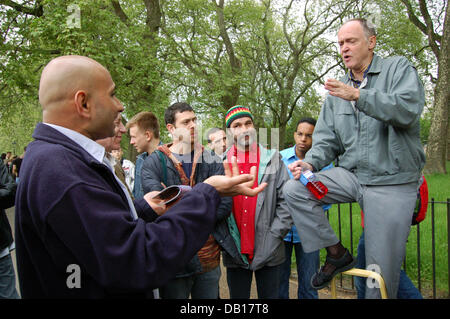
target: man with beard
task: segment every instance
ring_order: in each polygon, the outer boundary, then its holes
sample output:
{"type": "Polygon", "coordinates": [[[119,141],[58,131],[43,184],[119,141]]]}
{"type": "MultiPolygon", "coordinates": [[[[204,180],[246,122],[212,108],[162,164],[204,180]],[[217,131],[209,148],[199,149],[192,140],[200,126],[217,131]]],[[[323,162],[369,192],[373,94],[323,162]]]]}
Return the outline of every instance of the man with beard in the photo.
{"type": "Polygon", "coordinates": [[[233,197],[232,213],[228,219],[230,230],[236,245],[240,252],[239,258],[231,257],[227,252],[223,252],[223,262],[227,269],[227,280],[231,298],[249,299],[253,272],[256,279],[258,298],[264,299],[271,298],[278,298],[279,272],[285,257],[283,239],[291,225],[291,219],[282,193],[282,189],[289,176],[278,151],[265,148],[257,143],[256,132],[253,121],[253,117],[249,108],[237,105],[229,109],[225,117],[227,129],[233,144],[225,155],[229,162],[232,157],[236,157],[240,173],[249,172],[252,167],[256,166],[258,179],[254,183],[254,187],[265,181],[268,185],[265,190],[256,197],[238,196],[233,197]]]}

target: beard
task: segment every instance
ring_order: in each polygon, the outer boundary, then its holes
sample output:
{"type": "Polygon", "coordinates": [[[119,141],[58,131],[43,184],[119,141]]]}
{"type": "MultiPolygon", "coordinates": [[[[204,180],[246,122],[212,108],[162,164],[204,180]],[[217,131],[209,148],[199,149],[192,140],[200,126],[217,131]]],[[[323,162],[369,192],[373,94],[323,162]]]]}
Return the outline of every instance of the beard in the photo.
{"type": "Polygon", "coordinates": [[[253,144],[256,140],[256,132],[255,130],[251,130],[249,131],[248,131],[235,137],[235,141],[237,145],[243,148],[248,147],[253,144]]]}

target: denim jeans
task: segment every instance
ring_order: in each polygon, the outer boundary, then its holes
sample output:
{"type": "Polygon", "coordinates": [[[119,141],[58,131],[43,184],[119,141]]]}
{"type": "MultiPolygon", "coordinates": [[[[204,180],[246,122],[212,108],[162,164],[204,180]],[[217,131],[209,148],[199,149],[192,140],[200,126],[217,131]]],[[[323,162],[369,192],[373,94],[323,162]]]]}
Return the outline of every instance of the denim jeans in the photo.
{"type": "Polygon", "coordinates": [[[289,299],[289,281],[291,270],[291,261],[292,251],[294,248],[296,259],[298,280],[297,299],[318,299],[318,292],[311,287],[310,281],[312,276],[319,269],[320,261],[319,250],[310,253],[306,253],[303,251],[301,243],[295,243],[284,241],[286,256],[285,262],[281,265],[280,276],[279,299],[289,299]]]}
{"type": "Polygon", "coordinates": [[[177,278],[172,280],[160,290],[161,298],[164,299],[188,299],[190,295],[192,299],[218,299],[219,289],[219,282],[221,274],[220,265],[214,269],[207,272],[185,277],[177,278]]]}
{"type": "Polygon", "coordinates": [[[12,259],[10,254],[0,258],[0,299],[20,299],[20,298],[16,289],[15,273],[14,270],[12,259]]]}
{"type": "Polygon", "coordinates": [[[241,268],[233,268],[227,267],[227,281],[231,299],[250,299],[251,285],[254,272],[255,274],[258,297],[258,299],[278,299],[279,283],[279,274],[281,265],[271,267],[267,266],[255,271],[241,268]]]}
{"type": "MultiPolygon", "coordinates": [[[[423,299],[423,298],[420,292],[414,285],[403,269],[400,272],[398,292],[397,293],[397,299],[423,299]]],[[[355,268],[366,269],[365,254],[365,250],[364,231],[363,231],[360,238],[358,245],[357,252],[357,263],[355,268]]],[[[355,286],[357,291],[357,295],[358,299],[364,299],[365,297],[366,284],[367,278],[363,277],[355,276],[355,286]]]]}

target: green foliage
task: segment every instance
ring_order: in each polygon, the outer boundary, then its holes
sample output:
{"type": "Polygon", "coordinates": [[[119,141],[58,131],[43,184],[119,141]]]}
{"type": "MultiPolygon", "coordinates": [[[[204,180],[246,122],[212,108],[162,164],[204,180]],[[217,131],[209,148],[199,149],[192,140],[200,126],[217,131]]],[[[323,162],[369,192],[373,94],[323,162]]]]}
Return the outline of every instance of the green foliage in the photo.
{"type": "Polygon", "coordinates": [[[431,119],[432,113],[430,112],[425,112],[420,120],[420,137],[422,144],[422,145],[426,145],[427,143],[431,125],[431,119]]]}
{"type": "MultiPolygon", "coordinates": [[[[283,134],[281,144],[292,143],[292,133],[296,122],[303,114],[317,117],[321,106],[320,86],[325,77],[342,73],[343,69],[334,43],[338,26],[348,17],[363,16],[379,11],[378,40],[377,50],[383,55],[404,55],[410,58],[425,78],[435,75],[434,59],[422,35],[409,21],[404,8],[399,1],[366,0],[345,2],[333,0],[309,1],[270,1],[241,0],[225,1],[222,9],[219,1],[193,0],[161,1],[161,22],[156,31],[150,28],[148,11],[143,1],[124,0],[119,2],[124,16],[119,17],[110,0],[95,1],[80,0],[75,3],[80,8],[80,27],[70,27],[72,13],[68,11],[69,2],[62,0],[42,0],[43,14],[25,14],[5,5],[0,5],[0,29],[2,33],[0,48],[0,120],[3,143],[11,144],[12,138],[6,134],[8,123],[17,123],[15,116],[25,110],[30,110],[30,120],[20,122],[15,128],[18,135],[29,135],[40,116],[36,118],[39,77],[44,66],[54,57],[67,54],[86,55],[97,60],[108,68],[117,86],[117,94],[125,106],[125,119],[141,111],[153,110],[163,124],[163,114],[166,107],[176,101],[185,100],[194,107],[205,127],[222,126],[225,112],[233,103],[251,106],[257,127],[279,127],[283,134]]],[[[430,121],[425,115],[422,124],[422,141],[426,142],[430,121]]],[[[167,135],[162,124],[162,136],[167,135]]],[[[23,6],[31,6],[30,2],[24,2],[23,6]]],[[[426,85],[431,92],[432,86],[426,85]]]]}

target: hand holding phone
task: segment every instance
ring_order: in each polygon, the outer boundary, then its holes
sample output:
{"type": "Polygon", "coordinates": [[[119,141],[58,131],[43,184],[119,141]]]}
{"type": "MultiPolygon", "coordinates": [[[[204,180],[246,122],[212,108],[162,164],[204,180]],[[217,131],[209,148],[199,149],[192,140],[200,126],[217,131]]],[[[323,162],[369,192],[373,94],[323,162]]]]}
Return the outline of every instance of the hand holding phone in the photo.
{"type": "Polygon", "coordinates": [[[165,206],[170,207],[180,200],[184,194],[192,189],[190,186],[182,185],[173,185],[166,188],[158,193],[154,196],[153,195],[153,199],[160,200],[160,204],[163,205],[167,205],[165,206]]]}

